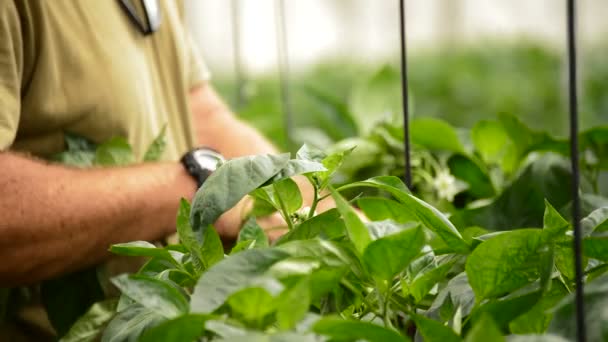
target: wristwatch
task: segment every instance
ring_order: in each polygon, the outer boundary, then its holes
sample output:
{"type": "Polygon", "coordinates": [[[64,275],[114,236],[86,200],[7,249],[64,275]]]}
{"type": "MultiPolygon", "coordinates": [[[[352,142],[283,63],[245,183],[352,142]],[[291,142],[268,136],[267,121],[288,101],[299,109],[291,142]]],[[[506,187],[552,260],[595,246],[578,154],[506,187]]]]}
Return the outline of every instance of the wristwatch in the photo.
{"type": "Polygon", "coordinates": [[[205,181],[226,159],[218,152],[212,149],[205,147],[199,147],[188,152],[181,158],[181,162],[187,171],[196,181],[199,188],[202,186],[205,181]]]}

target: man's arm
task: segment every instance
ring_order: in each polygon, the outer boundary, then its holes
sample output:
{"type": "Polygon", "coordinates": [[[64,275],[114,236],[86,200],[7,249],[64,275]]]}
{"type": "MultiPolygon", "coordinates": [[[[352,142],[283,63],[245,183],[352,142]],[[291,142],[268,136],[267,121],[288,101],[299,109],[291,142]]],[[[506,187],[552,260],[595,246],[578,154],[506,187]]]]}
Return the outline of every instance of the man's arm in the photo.
{"type": "Polygon", "coordinates": [[[152,240],[159,239],[174,231],[176,214],[180,197],[192,198],[196,188],[195,183],[179,163],[158,163],[119,168],[89,169],[85,170],[52,165],[8,152],[1,152],[0,157],[0,259],[0,287],[31,283],[98,263],[108,255],[107,249],[111,244],[136,240],[152,240]]]}

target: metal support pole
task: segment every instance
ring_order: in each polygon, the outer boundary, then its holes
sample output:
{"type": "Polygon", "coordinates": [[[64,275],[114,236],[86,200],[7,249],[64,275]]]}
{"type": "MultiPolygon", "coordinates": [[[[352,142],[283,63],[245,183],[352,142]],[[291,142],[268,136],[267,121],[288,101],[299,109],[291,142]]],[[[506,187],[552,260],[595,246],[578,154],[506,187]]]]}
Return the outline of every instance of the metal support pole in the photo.
{"type": "Polygon", "coordinates": [[[244,88],[245,82],[242,60],[241,45],[241,13],[239,4],[239,0],[232,0],[230,4],[231,8],[232,33],[233,53],[233,57],[235,77],[235,83],[236,87],[234,103],[236,109],[241,109],[245,102],[244,88]]]}
{"type": "Polygon", "coordinates": [[[403,118],[405,162],[405,184],[411,189],[412,185],[411,166],[410,143],[409,120],[409,104],[408,89],[407,66],[406,34],[405,11],[405,0],[400,0],[400,29],[401,51],[401,80],[403,112],[403,118]]]}
{"type": "Polygon", "coordinates": [[[279,72],[282,106],[284,117],[284,129],[286,137],[287,148],[290,152],[293,146],[292,142],[294,130],[293,127],[293,113],[292,109],[289,82],[289,69],[288,56],[287,33],[285,14],[285,7],[284,0],[275,0],[276,29],[277,47],[277,55],[279,72]]]}
{"type": "Polygon", "coordinates": [[[570,144],[572,175],[572,196],[573,200],[572,211],[573,228],[574,232],[573,245],[575,262],[576,300],[576,308],[577,340],[580,342],[586,342],[585,315],[584,307],[583,286],[584,271],[582,264],[582,248],[581,244],[582,234],[580,225],[581,213],[581,209],[579,192],[580,176],[579,165],[578,132],[578,114],[577,81],[577,60],[575,18],[575,0],[567,0],[567,33],[568,67],[568,87],[570,132],[570,144]]]}

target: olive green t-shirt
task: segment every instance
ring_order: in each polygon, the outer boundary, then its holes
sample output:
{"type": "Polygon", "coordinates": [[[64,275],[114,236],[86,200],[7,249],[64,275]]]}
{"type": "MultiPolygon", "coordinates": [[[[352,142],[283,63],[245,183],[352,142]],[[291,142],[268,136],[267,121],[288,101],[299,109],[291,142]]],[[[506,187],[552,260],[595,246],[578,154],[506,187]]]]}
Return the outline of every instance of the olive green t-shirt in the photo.
{"type": "MultiPolygon", "coordinates": [[[[0,151],[7,149],[26,152],[43,158],[64,150],[64,136],[66,132],[78,134],[99,143],[117,136],[126,137],[132,146],[136,156],[141,157],[150,143],[166,123],[167,146],[162,159],[175,160],[195,144],[188,99],[188,90],[208,78],[208,71],[200,58],[184,25],[182,1],[160,0],[162,22],[158,31],[145,37],[129,19],[117,0],[0,0],[0,151]]],[[[136,6],[141,1],[133,0],[136,6]]]]}

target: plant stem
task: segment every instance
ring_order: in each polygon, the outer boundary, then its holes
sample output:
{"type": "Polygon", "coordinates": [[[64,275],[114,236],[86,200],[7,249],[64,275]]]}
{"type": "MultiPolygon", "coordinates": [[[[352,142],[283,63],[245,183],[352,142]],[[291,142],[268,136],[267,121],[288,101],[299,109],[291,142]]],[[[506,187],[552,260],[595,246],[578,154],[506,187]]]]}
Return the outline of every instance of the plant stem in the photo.
{"type": "Polygon", "coordinates": [[[294,229],[294,227],[293,222],[292,222],[284,202],[276,188],[276,184],[273,184],[273,189],[274,187],[276,197],[278,200],[281,210],[280,209],[281,214],[286,222],[290,231],[294,229]]]}
{"type": "Polygon", "coordinates": [[[313,182],[311,182],[311,183],[313,187],[313,199],[307,219],[311,219],[313,217],[317,207],[319,200],[318,188],[317,188],[313,182]]]}

